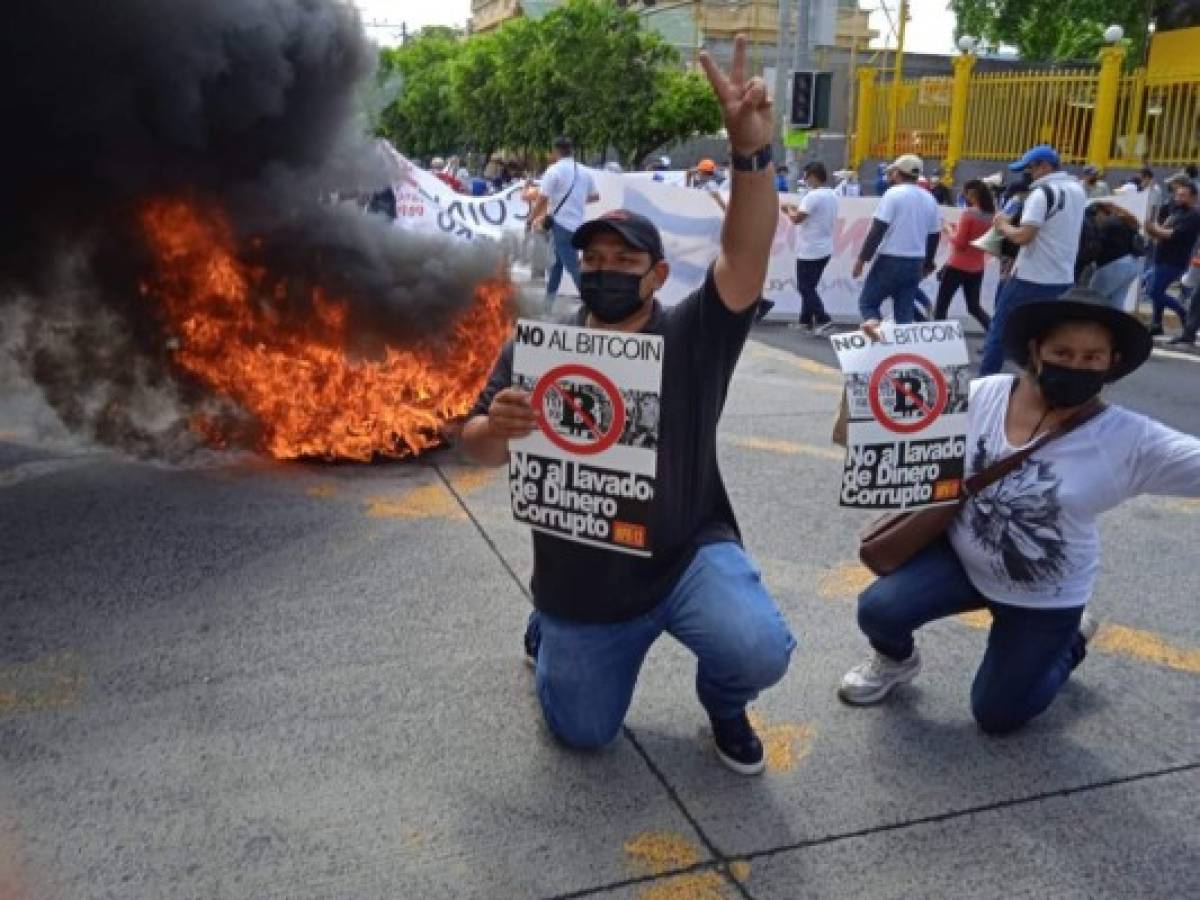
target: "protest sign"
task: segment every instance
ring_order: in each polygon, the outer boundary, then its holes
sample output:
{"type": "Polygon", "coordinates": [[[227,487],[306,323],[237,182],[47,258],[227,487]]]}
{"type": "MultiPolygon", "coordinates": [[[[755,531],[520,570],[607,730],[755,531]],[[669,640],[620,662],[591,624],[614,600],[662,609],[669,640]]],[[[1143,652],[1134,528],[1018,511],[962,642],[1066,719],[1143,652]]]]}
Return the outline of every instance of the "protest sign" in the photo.
{"type": "Polygon", "coordinates": [[[909,509],[955,502],[961,497],[966,450],[967,406],[971,376],[962,328],[959,322],[945,321],[906,325],[883,325],[881,341],[873,342],[860,331],[830,338],[845,377],[848,418],[848,443],[840,494],[841,506],[875,509],[909,509]]]}
{"type": "Polygon", "coordinates": [[[521,320],[516,329],[513,371],[513,385],[529,391],[538,426],[531,436],[510,443],[510,495],[515,519],[548,534],[597,547],[647,557],[651,555],[650,513],[655,495],[663,346],[662,337],[521,320]]]}

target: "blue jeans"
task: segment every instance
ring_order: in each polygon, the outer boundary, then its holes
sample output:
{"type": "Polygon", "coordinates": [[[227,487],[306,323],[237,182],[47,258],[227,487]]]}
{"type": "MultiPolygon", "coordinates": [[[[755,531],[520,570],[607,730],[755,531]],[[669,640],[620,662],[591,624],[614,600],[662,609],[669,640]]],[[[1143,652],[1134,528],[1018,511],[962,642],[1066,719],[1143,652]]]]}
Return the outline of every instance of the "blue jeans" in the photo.
{"type": "Polygon", "coordinates": [[[1126,255],[1097,268],[1090,281],[1090,287],[1104,296],[1113,307],[1124,310],[1129,288],[1137,278],[1138,270],[1138,259],[1131,255],[1126,255]]]}
{"type": "Polygon", "coordinates": [[[1084,608],[1034,610],[989,601],[972,585],[948,540],[943,538],[891,574],[877,580],[859,596],[858,625],[878,652],[897,661],[907,659],[914,650],[913,632],[931,621],[987,607],[994,616],[986,648],[971,689],[972,714],[984,732],[998,734],[1015,730],[1047,709],[1087,651],[1078,626],[1084,608]]]}
{"type": "Polygon", "coordinates": [[[1003,367],[1005,356],[1003,344],[1003,334],[1009,312],[1023,304],[1032,301],[1059,297],[1072,287],[1071,283],[1050,285],[1031,282],[1012,276],[1004,284],[997,296],[993,317],[985,337],[982,360],[980,366],[980,374],[984,376],[999,373],[1003,367]]]}
{"type": "Polygon", "coordinates": [[[1171,285],[1180,280],[1187,271],[1186,267],[1159,263],[1155,265],[1151,272],[1147,293],[1152,302],[1152,327],[1162,327],[1164,309],[1169,308],[1176,312],[1181,322],[1186,321],[1187,312],[1181,303],[1167,295],[1167,290],[1171,285]]]}
{"type": "Polygon", "coordinates": [[[576,749],[601,748],[617,737],[629,706],[642,662],[654,641],[665,631],[687,646],[698,658],[696,689],[701,703],[712,718],[725,719],[738,715],[763,690],[778,682],[786,672],[796,640],[763,585],[759,573],[741,547],[731,541],[703,546],[665,600],[647,614],[626,622],[598,624],[574,622],[536,612],[541,631],[536,674],[537,691],[547,726],[561,742],[576,749]]]}
{"type": "Polygon", "coordinates": [[[574,232],[554,222],[551,236],[555,259],[548,276],[546,287],[546,305],[548,310],[557,295],[565,268],[572,279],[578,292],[580,281],[580,268],[578,252],[571,244],[574,232]]]}
{"type": "Polygon", "coordinates": [[[860,314],[864,320],[882,318],[881,307],[884,300],[891,296],[893,302],[893,318],[897,324],[911,324],[914,320],[914,303],[924,273],[924,259],[879,255],[871,265],[861,291],[859,301],[860,314]]]}

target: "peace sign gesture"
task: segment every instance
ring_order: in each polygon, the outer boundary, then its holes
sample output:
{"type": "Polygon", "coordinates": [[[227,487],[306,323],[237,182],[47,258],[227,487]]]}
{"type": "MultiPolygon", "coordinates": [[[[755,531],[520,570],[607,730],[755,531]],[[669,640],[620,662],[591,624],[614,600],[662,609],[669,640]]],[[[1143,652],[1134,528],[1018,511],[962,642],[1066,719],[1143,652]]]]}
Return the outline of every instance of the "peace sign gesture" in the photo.
{"type": "Polygon", "coordinates": [[[705,51],[700,54],[700,61],[717,98],[733,152],[740,155],[749,155],[772,141],[775,126],[772,101],[768,98],[765,82],[757,75],[746,81],[745,76],[745,37],[739,34],[735,39],[732,64],[728,77],[705,51]]]}

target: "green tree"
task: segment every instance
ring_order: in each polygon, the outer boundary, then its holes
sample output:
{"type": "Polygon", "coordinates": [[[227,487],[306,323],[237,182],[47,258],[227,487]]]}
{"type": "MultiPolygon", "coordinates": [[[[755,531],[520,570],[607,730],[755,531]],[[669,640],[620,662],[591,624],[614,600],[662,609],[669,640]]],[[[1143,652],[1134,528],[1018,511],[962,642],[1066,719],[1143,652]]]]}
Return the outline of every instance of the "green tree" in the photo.
{"type": "Polygon", "coordinates": [[[450,151],[465,144],[465,132],[458,109],[452,101],[451,85],[453,68],[464,47],[457,31],[447,28],[425,28],[404,46],[381,50],[378,77],[381,84],[399,84],[399,90],[395,98],[382,109],[376,128],[377,134],[388,139],[399,149],[410,156],[421,157],[450,151]]]}
{"type": "Polygon", "coordinates": [[[713,134],[721,128],[720,108],[705,77],[697,73],[665,68],[657,74],[654,84],[654,98],[648,109],[630,118],[627,128],[621,129],[614,137],[612,142],[627,165],[632,168],[640,168],[645,159],[655,148],[687,139],[698,134],[713,134]]]}
{"type": "Polygon", "coordinates": [[[956,16],[956,36],[967,34],[982,38],[991,45],[1015,46],[1022,57],[1041,60],[1092,59],[1102,46],[1104,29],[1114,24],[1122,26],[1129,41],[1131,65],[1140,62],[1144,57],[1150,22],[1172,4],[1169,0],[1057,0],[950,0],[949,6],[956,16]]]}

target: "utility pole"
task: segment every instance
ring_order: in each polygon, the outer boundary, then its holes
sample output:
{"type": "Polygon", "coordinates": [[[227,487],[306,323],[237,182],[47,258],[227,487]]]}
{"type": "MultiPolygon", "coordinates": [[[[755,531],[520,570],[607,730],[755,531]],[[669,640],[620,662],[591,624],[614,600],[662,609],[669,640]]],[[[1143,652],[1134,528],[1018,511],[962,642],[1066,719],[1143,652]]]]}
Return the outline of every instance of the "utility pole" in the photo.
{"type": "Polygon", "coordinates": [[[776,49],[775,68],[774,108],[779,122],[779,132],[781,144],[785,134],[790,115],[789,91],[785,53],[787,30],[790,18],[788,14],[791,0],[779,0],[778,5],[777,45],[776,49]]]}
{"type": "Polygon", "coordinates": [[[896,138],[897,134],[901,84],[903,72],[903,60],[908,9],[907,0],[900,0],[897,48],[894,55],[893,77],[889,102],[888,155],[894,158],[896,154],[896,138]]]}

